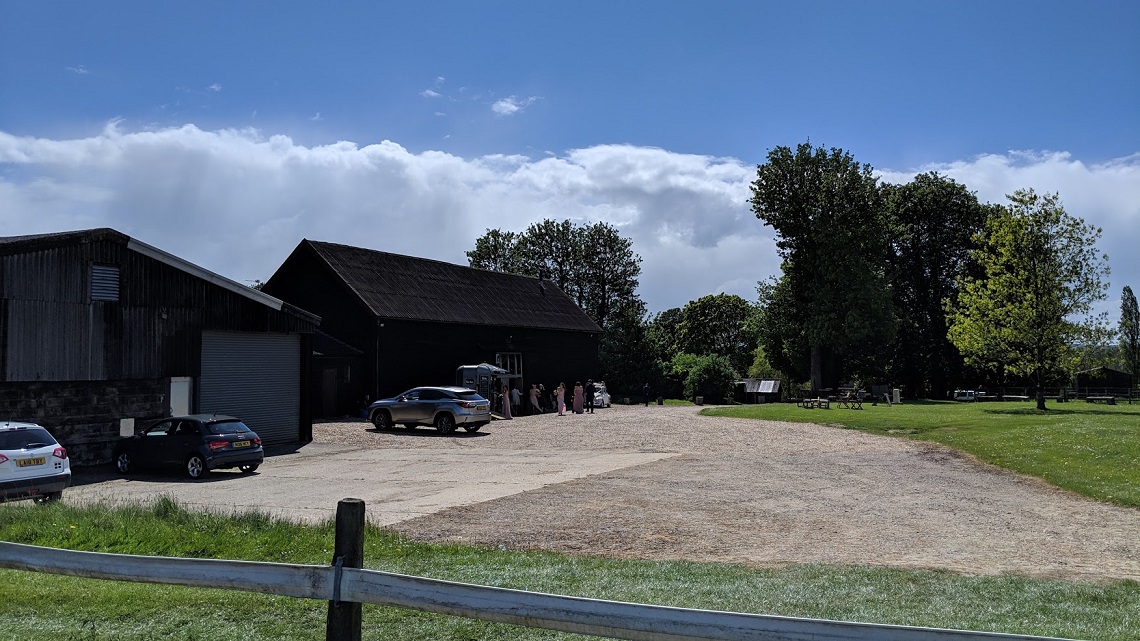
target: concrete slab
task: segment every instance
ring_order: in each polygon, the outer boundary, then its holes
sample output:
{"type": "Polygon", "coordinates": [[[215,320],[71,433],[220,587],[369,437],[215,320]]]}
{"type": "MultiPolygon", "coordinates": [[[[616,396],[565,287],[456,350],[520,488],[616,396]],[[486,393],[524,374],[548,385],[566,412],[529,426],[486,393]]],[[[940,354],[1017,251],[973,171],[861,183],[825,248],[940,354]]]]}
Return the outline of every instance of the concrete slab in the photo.
{"type": "Polygon", "coordinates": [[[252,475],[224,469],[198,481],[177,477],[177,472],[141,473],[123,477],[103,471],[91,474],[77,473],[76,484],[65,492],[65,501],[79,503],[149,502],[166,494],[187,508],[212,510],[222,513],[257,511],[294,521],[316,523],[334,518],[338,500],[354,497],[365,501],[367,521],[382,527],[458,506],[482,502],[572,480],[673,457],[676,453],[504,450],[363,449],[310,443],[294,453],[271,457],[252,475]]]}

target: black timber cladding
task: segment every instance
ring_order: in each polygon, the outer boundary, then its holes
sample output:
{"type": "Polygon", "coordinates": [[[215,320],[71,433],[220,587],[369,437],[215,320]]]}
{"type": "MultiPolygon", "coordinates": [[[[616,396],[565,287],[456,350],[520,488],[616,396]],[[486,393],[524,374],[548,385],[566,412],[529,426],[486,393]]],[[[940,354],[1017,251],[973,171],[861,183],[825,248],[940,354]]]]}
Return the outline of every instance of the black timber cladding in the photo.
{"type": "Polygon", "coordinates": [[[320,319],[251,289],[203,270],[109,228],[32,236],[0,237],[0,370],[0,380],[106,380],[199,375],[202,330],[312,333],[320,319]],[[117,297],[110,296],[111,266],[118,270],[117,297]]]}
{"type": "MultiPolygon", "coordinates": [[[[273,411],[283,410],[290,420],[274,422],[270,429],[291,428],[290,440],[311,440],[308,372],[312,339],[320,318],[270,296],[223,277],[108,228],[28,236],[0,237],[0,393],[6,417],[35,421],[48,427],[72,453],[73,464],[82,465],[108,462],[111,445],[119,438],[120,418],[136,419],[136,427],[169,414],[172,377],[192,377],[196,403],[203,369],[203,333],[226,332],[254,341],[281,337],[291,344],[288,372],[274,372],[289,384],[275,387],[282,402],[273,411]]],[[[246,371],[246,380],[264,375],[246,371]]]]}
{"type": "Polygon", "coordinates": [[[477,269],[448,263],[329,243],[303,240],[266,283],[263,291],[321,316],[321,331],[361,351],[359,366],[335,383],[336,389],[315,389],[336,367],[342,375],[348,373],[343,362],[325,364],[328,359],[314,356],[314,394],[337,400],[340,413],[356,412],[365,393],[374,398],[388,396],[420,384],[453,384],[457,366],[482,362],[495,363],[499,354],[521,356],[525,383],[541,382],[550,387],[597,375],[599,327],[555,284],[535,278],[477,269]]]}

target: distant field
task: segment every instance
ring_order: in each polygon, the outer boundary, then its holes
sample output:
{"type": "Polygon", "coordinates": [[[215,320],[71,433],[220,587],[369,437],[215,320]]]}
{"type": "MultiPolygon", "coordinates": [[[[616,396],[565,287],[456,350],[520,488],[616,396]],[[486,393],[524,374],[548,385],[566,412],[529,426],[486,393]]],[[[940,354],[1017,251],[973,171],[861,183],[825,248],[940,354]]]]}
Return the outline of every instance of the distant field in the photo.
{"type": "Polygon", "coordinates": [[[702,410],[709,415],[825,424],[891,436],[938,442],[975,456],[982,461],[1043,479],[1060,487],[1097,499],[1125,506],[1140,507],[1140,403],[1109,406],[1078,401],[1063,403],[1049,402],[1047,411],[1038,411],[1031,401],[961,403],[950,401],[914,401],[890,406],[865,402],[862,410],[845,409],[833,403],[830,409],[806,409],[790,403],[729,406],[702,410]]]}

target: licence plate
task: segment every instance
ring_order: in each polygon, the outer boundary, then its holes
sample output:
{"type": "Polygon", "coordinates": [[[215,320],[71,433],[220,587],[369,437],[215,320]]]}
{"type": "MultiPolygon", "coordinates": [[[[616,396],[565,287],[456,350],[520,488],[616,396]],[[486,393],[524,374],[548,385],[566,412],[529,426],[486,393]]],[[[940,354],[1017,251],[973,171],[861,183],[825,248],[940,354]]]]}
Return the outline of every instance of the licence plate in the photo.
{"type": "Polygon", "coordinates": [[[35,457],[37,458],[17,459],[16,462],[17,467],[21,467],[34,466],[44,465],[46,461],[45,457],[35,457]]]}
{"type": "Polygon", "coordinates": [[[231,445],[235,448],[244,448],[250,446],[251,442],[247,440],[245,441],[236,441],[231,445]]]}
{"type": "Polygon", "coordinates": [[[477,412],[478,411],[486,411],[489,409],[489,405],[480,405],[476,407],[477,412]]]}

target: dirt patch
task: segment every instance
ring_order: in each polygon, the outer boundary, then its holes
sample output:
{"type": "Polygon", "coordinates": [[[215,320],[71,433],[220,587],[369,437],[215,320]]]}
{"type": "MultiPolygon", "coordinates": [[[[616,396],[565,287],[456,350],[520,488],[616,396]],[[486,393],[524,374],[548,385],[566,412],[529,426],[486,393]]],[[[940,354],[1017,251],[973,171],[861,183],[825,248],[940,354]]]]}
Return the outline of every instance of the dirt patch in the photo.
{"type": "Polygon", "coordinates": [[[391,528],[419,541],[456,542],[636,559],[730,562],[760,567],[805,563],[880,565],[920,569],[942,568],[969,574],[1011,574],[1085,580],[1124,578],[1140,580],[1140,510],[1103,504],[977,461],[947,447],[819,425],[699,416],[695,407],[617,406],[582,415],[540,415],[493,422],[480,436],[416,437],[405,431],[373,432],[362,422],[315,424],[315,442],[354,444],[363,447],[436,448],[493,448],[514,450],[668,452],[679,456],[571,481],[397,523],[391,528]]]}

